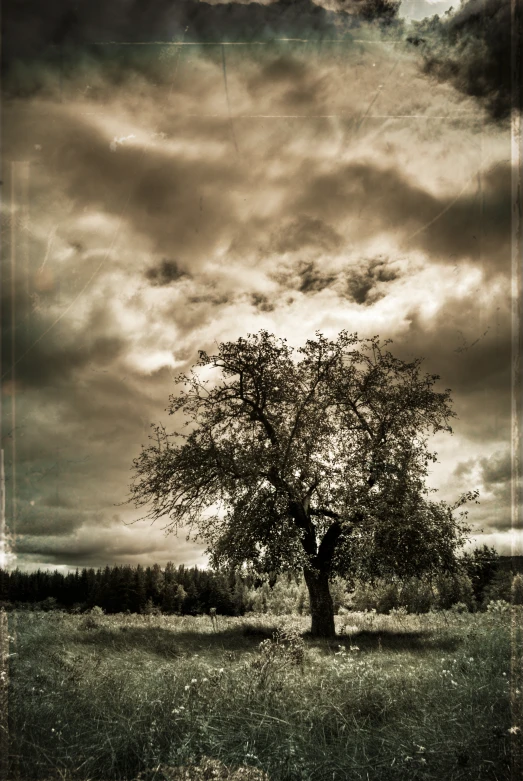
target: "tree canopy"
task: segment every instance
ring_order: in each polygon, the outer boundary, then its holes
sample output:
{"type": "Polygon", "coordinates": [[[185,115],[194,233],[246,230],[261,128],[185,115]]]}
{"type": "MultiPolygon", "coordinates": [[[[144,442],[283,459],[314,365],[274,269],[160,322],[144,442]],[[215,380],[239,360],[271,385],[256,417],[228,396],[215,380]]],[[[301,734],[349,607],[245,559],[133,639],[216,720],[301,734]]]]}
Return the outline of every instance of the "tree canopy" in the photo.
{"type": "Polygon", "coordinates": [[[438,376],[422,372],[422,359],[407,361],[394,357],[380,338],[361,339],[343,330],[333,341],[318,333],[297,350],[265,330],[233,342],[221,343],[213,356],[201,350],[198,363],[189,374],[177,377],[178,392],[170,397],[168,410],[180,424],[173,434],[162,425],[155,426],[150,443],[135,460],[131,496],[137,506],[149,505],[146,518],[166,519],[169,530],[189,526],[206,543],[214,565],[239,566],[247,562],[260,572],[303,569],[310,592],[314,633],[332,635],[335,625],[331,614],[327,623],[319,614],[332,613],[327,583],[335,575],[415,575],[452,568],[463,531],[453,512],[466,496],[453,507],[430,500],[426,482],[430,463],[438,458],[428,447],[428,436],[439,431],[451,431],[449,422],[453,415],[449,390],[435,390],[438,376]]]}

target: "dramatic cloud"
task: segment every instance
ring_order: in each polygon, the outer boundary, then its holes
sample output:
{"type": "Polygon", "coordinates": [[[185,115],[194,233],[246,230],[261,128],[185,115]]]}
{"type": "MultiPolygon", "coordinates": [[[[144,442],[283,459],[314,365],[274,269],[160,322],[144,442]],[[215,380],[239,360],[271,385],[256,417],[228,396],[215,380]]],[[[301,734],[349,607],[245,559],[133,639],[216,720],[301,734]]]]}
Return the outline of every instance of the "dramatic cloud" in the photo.
{"type": "Polygon", "coordinates": [[[506,484],[511,480],[512,474],[512,467],[510,453],[506,451],[504,452],[498,452],[489,458],[482,458],[480,462],[483,480],[485,485],[493,485],[506,484]]]}
{"type": "Polygon", "coordinates": [[[420,22],[415,34],[410,37],[411,42],[422,49],[426,73],[442,80],[448,80],[460,91],[483,101],[494,119],[502,119],[508,116],[512,108],[521,110],[521,97],[519,91],[513,88],[511,74],[513,50],[520,40],[521,32],[518,28],[520,20],[516,14],[512,19],[512,4],[503,0],[468,0],[454,13],[442,18],[434,17],[420,22]]]}
{"type": "Polygon", "coordinates": [[[145,275],[148,280],[154,285],[168,285],[182,278],[186,275],[185,272],[181,271],[177,262],[173,260],[163,259],[159,264],[148,269],[145,275]]]}
{"type": "Polygon", "coordinates": [[[4,29],[11,33],[3,54],[7,64],[2,136],[5,198],[0,213],[4,259],[2,274],[2,421],[7,470],[8,522],[12,552],[20,566],[96,564],[117,561],[202,561],[202,547],[133,521],[140,515],[126,503],[131,463],[147,440],[151,422],[174,423],[165,412],[174,377],[194,364],[200,349],[213,350],[217,342],[266,328],[298,346],[318,329],[331,336],[343,329],[394,339],[394,351],[403,357],[425,356],[427,371],[440,374],[442,387],[451,387],[458,415],[453,435],[433,443],[441,458],[430,479],[449,501],[475,486],[482,491],[482,504],[472,508],[471,522],[507,548],[512,512],[506,457],[511,435],[511,152],[509,131],[502,123],[488,122],[485,106],[453,79],[435,80],[420,68],[420,45],[406,43],[403,22],[391,25],[392,4],[348,2],[198,3],[192,0],[151,5],[123,0],[102,9],[99,3],[47,4],[45,15],[29,14],[32,4],[9,4],[3,9],[4,29]]]}
{"type": "Polygon", "coordinates": [[[516,549],[520,542],[521,531],[518,526],[514,526],[512,513],[506,509],[512,510],[513,492],[516,487],[520,493],[522,486],[521,477],[517,472],[508,449],[496,450],[486,457],[472,457],[458,464],[451,478],[454,485],[466,485],[473,486],[480,491],[481,503],[475,515],[477,527],[481,528],[481,532],[486,535],[498,535],[498,541],[503,541],[503,533],[506,537],[503,545],[503,552],[507,553],[508,544],[515,543],[516,549]]]}
{"type": "Polygon", "coordinates": [[[335,0],[325,2],[308,0],[283,0],[255,2],[226,2],[191,0],[157,0],[151,3],[140,0],[116,0],[109,5],[101,0],[81,0],[72,6],[64,0],[47,2],[44,13],[38,0],[27,0],[22,4],[14,0],[5,0],[2,11],[6,33],[3,49],[4,63],[18,63],[19,77],[23,77],[23,63],[32,58],[41,58],[42,52],[107,41],[126,44],[151,40],[172,41],[254,41],[282,37],[306,37],[318,39],[329,36],[334,37],[357,26],[358,22],[377,20],[388,24],[396,15],[400,4],[394,0],[335,0]]]}

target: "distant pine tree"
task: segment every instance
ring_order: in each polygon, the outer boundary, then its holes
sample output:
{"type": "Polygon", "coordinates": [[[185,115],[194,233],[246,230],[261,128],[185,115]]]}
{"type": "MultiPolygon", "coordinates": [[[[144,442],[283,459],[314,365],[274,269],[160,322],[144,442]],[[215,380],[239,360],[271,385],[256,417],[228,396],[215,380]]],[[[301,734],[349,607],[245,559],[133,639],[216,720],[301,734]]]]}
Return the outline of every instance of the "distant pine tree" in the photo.
{"type": "Polygon", "coordinates": [[[138,565],[134,573],[134,583],[132,612],[142,613],[145,609],[147,601],[146,582],[145,572],[142,566],[138,565]]]}
{"type": "MultiPolygon", "coordinates": [[[[178,592],[178,584],[174,581],[169,580],[164,587],[161,606],[162,612],[168,614],[172,614],[180,612],[180,601],[177,596],[178,592]]],[[[181,600],[182,605],[185,597],[185,591],[181,600]]]]}

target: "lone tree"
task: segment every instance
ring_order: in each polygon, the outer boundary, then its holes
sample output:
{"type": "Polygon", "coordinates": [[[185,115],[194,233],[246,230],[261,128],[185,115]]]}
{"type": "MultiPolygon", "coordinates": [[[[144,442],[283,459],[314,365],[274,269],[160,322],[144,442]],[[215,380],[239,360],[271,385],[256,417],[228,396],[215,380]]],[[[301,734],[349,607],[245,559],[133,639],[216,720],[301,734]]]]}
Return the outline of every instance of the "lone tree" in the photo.
{"type": "Polygon", "coordinates": [[[215,355],[199,352],[199,361],[189,374],[178,377],[179,393],[170,397],[168,411],[176,416],[185,432],[169,433],[163,425],[155,426],[150,443],[134,461],[131,500],[138,506],[149,505],[148,519],[168,518],[166,529],[173,531],[184,525],[196,530],[196,537],[205,541],[213,564],[237,567],[249,563],[259,572],[303,570],[310,597],[313,635],[327,637],[335,635],[333,604],[328,580],[336,575],[406,577],[453,569],[465,529],[453,511],[473,495],[464,496],[453,507],[429,500],[425,483],[429,463],[437,458],[427,447],[427,436],[441,430],[450,431],[450,392],[433,390],[438,376],[421,373],[421,359],[406,362],[393,356],[378,338],[362,339],[343,331],[332,342],[319,333],[298,350],[267,332],[220,344],[215,355]]]}

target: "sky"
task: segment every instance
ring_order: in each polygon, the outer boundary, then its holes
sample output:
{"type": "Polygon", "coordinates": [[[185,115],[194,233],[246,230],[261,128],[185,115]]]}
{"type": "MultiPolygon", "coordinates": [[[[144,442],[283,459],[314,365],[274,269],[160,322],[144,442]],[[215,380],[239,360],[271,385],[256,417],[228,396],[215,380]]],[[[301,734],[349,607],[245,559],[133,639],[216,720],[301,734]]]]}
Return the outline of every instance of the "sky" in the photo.
{"type": "Polygon", "coordinates": [[[7,476],[3,564],[24,569],[161,563],[206,564],[203,547],[182,534],[166,536],[161,523],[135,522],[141,513],[126,503],[133,460],[147,440],[152,422],[169,421],[165,411],[176,375],[189,369],[202,349],[212,352],[218,342],[266,329],[298,346],[318,330],[331,337],[341,330],[392,339],[391,350],[401,357],[424,356],[426,371],[441,375],[441,388],[451,388],[456,417],[453,435],[439,435],[433,444],[440,457],[429,478],[443,500],[454,501],[464,491],[480,489],[480,503],[469,508],[474,542],[496,546],[501,554],[523,553],[521,515],[513,500],[520,489],[510,452],[515,417],[511,381],[514,347],[512,242],[511,113],[517,110],[507,77],[510,30],[509,5],[501,0],[471,0],[446,17],[450,3],[407,0],[391,25],[388,4],[363,0],[278,0],[264,3],[120,0],[114,3],[56,0],[33,14],[37,0],[3,6],[2,228],[2,445],[7,476]],[[415,31],[408,22],[436,14],[442,18],[415,31]]]}

